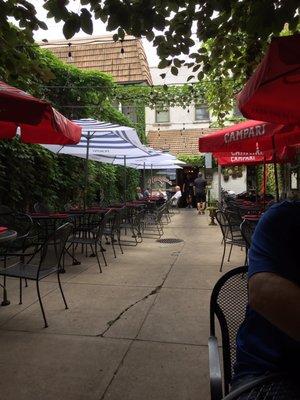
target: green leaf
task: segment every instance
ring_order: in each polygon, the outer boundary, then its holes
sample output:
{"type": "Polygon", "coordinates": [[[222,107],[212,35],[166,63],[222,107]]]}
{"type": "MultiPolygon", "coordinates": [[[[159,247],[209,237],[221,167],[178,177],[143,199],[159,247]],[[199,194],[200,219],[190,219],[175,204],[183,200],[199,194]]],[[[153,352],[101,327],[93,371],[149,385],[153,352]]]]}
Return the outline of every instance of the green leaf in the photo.
{"type": "Polygon", "coordinates": [[[45,23],[41,21],[39,21],[38,24],[40,28],[44,30],[48,30],[48,28],[46,24],[47,23],[45,23]]]}
{"type": "Polygon", "coordinates": [[[155,36],[154,32],[152,31],[146,34],[147,41],[148,40],[150,42],[154,40],[155,36]]]}
{"type": "Polygon", "coordinates": [[[171,61],[164,59],[165,60],[161,60],[158,65],[158,68],[161,69],[168,67],[171,63],[171,61]]]}
{"type": "Polygon", "coordinates": [[[81,20],[78,16],[74,17],[74,16],[65,22],[65,23],[63,27],[63,33],[66,39],[69,39],[74,36],[74,34],[78,32],[80,30],[81,24],[81,20]]]}
{"type": "Polygon", "coordinates": [[[205,72],[201,71],[197,74],[197,77],[199,81],[203,79],[204,77],[204,73],[205,72]]]}
{"type": "Polygon", "coordinates": [[[174,66],[172,66],[171,69],[171,73],[176,76],[178,75],[178,68],[177,68],[174,66]]]}
{"type": "Polygon", "coordinates": [[[81,14],[80,19],[81,23],[81,27],[84,32],[88,34],[92,34],[93,32],[93,23],[91,17],[91,13],[86,9],[81,9],[81,14]]]}
{"type": "Polygon", "coordinates": [[[173,62],[175,66],[175,67],[180,68],[182,64],[180,60],[176,58],[173,60],[173,62]]]}

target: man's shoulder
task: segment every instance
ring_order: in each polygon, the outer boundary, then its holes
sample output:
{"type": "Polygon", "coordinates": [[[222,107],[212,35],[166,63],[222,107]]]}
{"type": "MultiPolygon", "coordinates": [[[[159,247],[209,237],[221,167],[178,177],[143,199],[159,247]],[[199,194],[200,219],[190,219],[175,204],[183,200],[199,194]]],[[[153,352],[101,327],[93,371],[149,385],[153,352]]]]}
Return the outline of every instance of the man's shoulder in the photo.
{"type": "Polygon", "coordinates": [[[300,201],[288,201],[286,200],[279,203],[277,203],[271,206],[264,215],[264,218],[270,221],[271,220],[277,220],[283,218],[287,218],[294,217],[299,220],[300,216],[300,201]]]}

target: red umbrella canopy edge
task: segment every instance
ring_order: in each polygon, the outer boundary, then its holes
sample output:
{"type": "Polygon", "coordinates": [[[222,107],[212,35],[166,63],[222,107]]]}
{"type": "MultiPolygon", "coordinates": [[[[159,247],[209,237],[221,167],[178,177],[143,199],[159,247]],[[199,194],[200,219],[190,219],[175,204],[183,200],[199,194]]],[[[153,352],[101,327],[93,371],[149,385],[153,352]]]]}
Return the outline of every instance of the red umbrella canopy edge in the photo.
{"type": "Polygon", "coordinates": [[[21,127],[21,140],[26,143],[55,144],[63,145],[68,144],[75,144],[79,142],[81,137],[81,127],[69,120],[52,107],[48,102],[38,99],[23,91],[8,85],[0,80],[0,139],[11,139],[16,136],[17,127],[21,127]]]}
{"type": "Polygon", "coordinates": [[[244,117],[281,124],[299,124],[300,122],[300,34],[274,38],[270,44],[265,55],[253,74],[237,97],[238,106],[244,117]]]}
{"type": "Polygon", "coordinates": [[[297,154],[297,149],[293,147],[283,147],[285,148],[278,149],[275,153],[270,150],[264,152],[258,151],[252,153],[246,152],[242,152],[218,153],[213,153],[213,155],[219,165],[224,166],[252,165],[257,165],[265,163],[275,163],[273,162],[282,163],[295,162],[297,154]]]}
{"type": "Polygon", "coordinates": [[[21,90],[11,86],[1,81],[0,82],[0,121],[23,123],[30,124],[34,125],[40,122],[46,110],[51,108],[51,106],[48,102],[38,99],[27,93],[21,90]]]}
{"type": "Polygon", "coordinates": [[[26,143],[49,144],[56,144],[60,145],[75,144],[80,141],[82,129],[80,126],[66,118],[55,109],[51,107],[50,109],[46,111],[43,118],[39,124],[33,126],[31,125],[21,124],[21,138],[22,142],[26,143]]]}
{"type": "Polygon", "coordinates": [[[281,125],[252,120],[248,120],[222,129],[199,138],[199,152],[219,152],[228,153],[238,151],[248,152],[252,153],[257,151],[257,148],[262,151],[272,150],[274,146],[281,148],[285,146],[292,145],[300,143],[300,127],[296,125],[281,125]]]}

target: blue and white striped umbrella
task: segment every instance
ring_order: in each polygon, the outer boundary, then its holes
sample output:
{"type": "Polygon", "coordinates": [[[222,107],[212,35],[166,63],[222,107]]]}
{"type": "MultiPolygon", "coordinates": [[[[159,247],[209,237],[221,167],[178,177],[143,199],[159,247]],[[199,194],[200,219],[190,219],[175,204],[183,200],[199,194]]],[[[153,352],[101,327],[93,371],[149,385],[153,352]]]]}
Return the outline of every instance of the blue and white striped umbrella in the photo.
{"type": "MultiPolygon", "coordinates": [[[[166,163],[177,163],[175,162],[181,163],[176,157],[171,155],[159,152],[154,153],[156,151],[148,147],[147,146],[146,150],[149,154],[142,156],[138,157],[134,156],[126,156],[126,162],[127,166],[131,166],[137,164],[144,164],[142,163],[151,164],[156,164],[161,162],[166,163]]],[[[99,161],[104,163],[108,163],[116,165],[124,165],[124,156],[94,155],[90,158],[95,161],[99,161]]]]}
{"type": "Polygon", "coordinates": [[[102,156],[102,155],[115,157],[116,156],[125,156],[138,157],[150,155],[156,153],[153,149],[149,149],[141,143],[136,131],[132,128],[110,123],[102,122],[91,119],[81,119],[72,121],[82,127],[82,136],[80,141],[78,144],[61,146],[53,145],[45,145],[44,147],[55,153],[79,156],[85,155],[87,158],[92,157],[97,155],[102,156]]]}

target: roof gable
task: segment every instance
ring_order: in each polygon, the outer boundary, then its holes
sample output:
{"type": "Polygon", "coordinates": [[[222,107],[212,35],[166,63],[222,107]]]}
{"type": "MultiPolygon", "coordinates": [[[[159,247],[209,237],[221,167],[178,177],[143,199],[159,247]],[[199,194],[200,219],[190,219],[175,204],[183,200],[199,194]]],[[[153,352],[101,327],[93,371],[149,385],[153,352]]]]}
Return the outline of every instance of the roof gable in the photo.
{"type": "Polygon", "coordinates": [[[91,39],[75,39],[70,42],[66,41],[60,41],[44,43],[40,44],[41,47],[46,48],[63,61],[82,69],[98,70],[112,75],[116,82],[121,84],[142,83],[152,85],[152,80],[146,55],[141,40],[132,36],[126,36],[123,42],[114,42],[111,36],[102,36],[100,37],[91,37],[91,39]],[[72,59],[67,56],[71,51],[72,59]],[[124,53],[120,52],[123,46],[124,53]]]}

